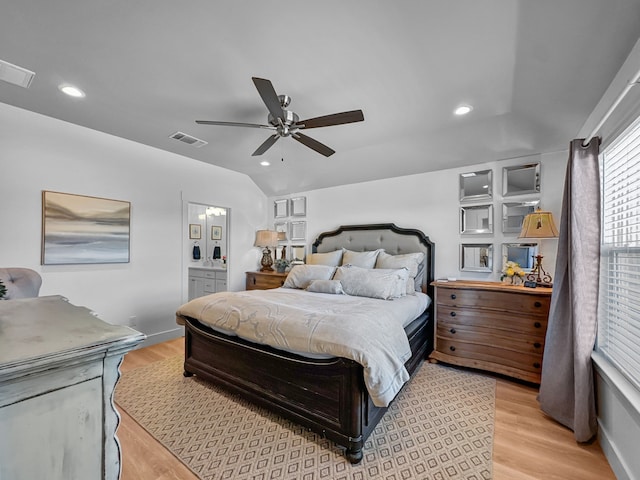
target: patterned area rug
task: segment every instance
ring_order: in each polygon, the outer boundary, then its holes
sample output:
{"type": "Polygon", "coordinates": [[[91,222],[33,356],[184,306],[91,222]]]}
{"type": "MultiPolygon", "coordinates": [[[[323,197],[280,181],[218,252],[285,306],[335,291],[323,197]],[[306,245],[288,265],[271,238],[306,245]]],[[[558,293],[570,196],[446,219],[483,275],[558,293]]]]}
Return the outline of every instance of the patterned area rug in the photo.
{"type": "Polygon", "coordinates": [[[116,389],[116,402],[144,428],[203,480],[224,479],[242,480],[293,479],[300,480],[357,479],[484,480],[492,478],[493,421],[495,408],[495,380],[490,378],[437,364],[424,363],[414,378],[401,392],[365,444],[363,461],[356,465],[350,464],[343,455],[343,450],[332,442],[196,377],[186,378],[182,375],[183,357],[178,356],[124,373],[116,389]]]}

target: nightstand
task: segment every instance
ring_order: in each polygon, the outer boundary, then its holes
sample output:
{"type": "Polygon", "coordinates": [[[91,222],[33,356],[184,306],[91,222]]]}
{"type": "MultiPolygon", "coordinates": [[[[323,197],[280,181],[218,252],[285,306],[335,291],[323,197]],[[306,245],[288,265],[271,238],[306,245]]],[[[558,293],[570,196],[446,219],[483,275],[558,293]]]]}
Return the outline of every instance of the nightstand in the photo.
{"type": "Polygon", "coordinates": [[[263,290],[281,287],[284,283],[288,273],[266,272],[256,271],[254,272],[246,272],[246,290],[262,289],[263,290]]]}
{"type": "Polygon", "coordinates": [[[467,281],[455,281],[445,282],[435,281],[436,322],[436,337],[435,348],[429,358],[447,363],[490,371],[534,383],[540,383],[542,360],[552,288],[529,288],[493,282],[467,281]]]}

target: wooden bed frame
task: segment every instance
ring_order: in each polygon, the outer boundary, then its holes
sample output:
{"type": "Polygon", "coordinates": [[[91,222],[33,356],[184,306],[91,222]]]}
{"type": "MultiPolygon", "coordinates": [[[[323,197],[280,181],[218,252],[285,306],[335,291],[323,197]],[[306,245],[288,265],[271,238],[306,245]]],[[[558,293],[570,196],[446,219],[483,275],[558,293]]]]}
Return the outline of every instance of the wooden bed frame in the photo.
{"type": "MultiPolygon", "coordinates": [[[[374,406],[364,383],[362,366],[351,360],[343,358],[313,359],[289,353],[217,332],[188,317],[181,317],[185,324],[185,351],[184,376],[194,375],[223,386],[258,405],[289,419],[329,439],[346,448],[346,456],[352,464],[362,461],[364,443],[388,408],[374,406]]],[[[419,251],[425,252],[423,288],[433,299],[434,245],[423,233],[417,230],[399,228],[392,224],[343,226],[335,231],[321,234],[313,245],[313,252],[334,251],[338,244],[356,252],[384,248],[390,255],[419,251]]],[[[405,364],[411,376],[433,348],[433,302],[426,311],[405,328],[413,355],[405,364]]]]}

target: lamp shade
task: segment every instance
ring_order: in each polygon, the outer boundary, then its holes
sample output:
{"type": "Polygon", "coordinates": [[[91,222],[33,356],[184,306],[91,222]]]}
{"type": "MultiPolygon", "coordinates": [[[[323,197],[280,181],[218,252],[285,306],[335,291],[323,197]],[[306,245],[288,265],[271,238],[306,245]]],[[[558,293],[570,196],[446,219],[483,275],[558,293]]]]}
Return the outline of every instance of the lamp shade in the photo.
{"type": "Polygon", "coordinates": [[[552,213],[549,211],[543,211],[538,208],[536,211],[525,216],[519,238],[556,238],[559,234],[552,213]]]}
{"type": "Polygon", "coordinates": [[[256,233],[256,238],[253,246],[260,247],[272,247],[277,246],[278,242],[278,234],[276,231],[266,230],[258,230],[256,233]]]}

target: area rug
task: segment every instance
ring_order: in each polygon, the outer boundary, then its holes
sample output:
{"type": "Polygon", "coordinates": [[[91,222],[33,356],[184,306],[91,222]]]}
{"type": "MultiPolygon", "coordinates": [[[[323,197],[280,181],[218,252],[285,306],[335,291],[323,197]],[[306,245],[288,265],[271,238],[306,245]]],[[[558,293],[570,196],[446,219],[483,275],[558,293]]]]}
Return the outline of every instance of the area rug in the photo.
{"type": "Polygon", "coordinates": [[[495,379],[437,364],[424,363],[414,378],[401,392],[365,444],[363,461],[356,465],[350,464],[343,455],[343,449],[332,442],[218,387],[194,377],[183,378],[182,355],[129,371],[123,375],[116,388],[116,403],[203,480],[225,479],[346,480],[382,479],[389,480],[413,479],[428,480],[486,480],[492,478],[492,455],[495,403],[495,379]]]}

